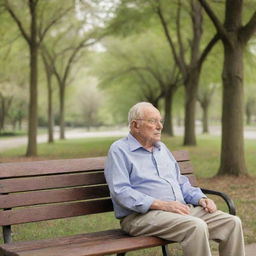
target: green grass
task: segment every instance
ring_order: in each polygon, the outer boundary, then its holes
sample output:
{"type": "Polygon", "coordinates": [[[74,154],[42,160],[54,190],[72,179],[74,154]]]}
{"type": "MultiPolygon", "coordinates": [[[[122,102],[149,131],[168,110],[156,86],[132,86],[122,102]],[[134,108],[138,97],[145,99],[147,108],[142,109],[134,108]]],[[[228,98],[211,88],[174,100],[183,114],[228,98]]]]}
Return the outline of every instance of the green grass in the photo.
{"type": "MultiPolygon", "coordinates": [[[[67,158],[77,158],[84,157],[97,156],[106,155],[109,147],[117,138],[87,138],[85,139],[81,139],[59,140],[52,144],[43,143],[38,145],[38,154],[40,158],[48,158],[53,159],[62,158],[60,159],[67,158]]],[[[2,158],[8,157],[12,157],[13,159],[25,156],[26,149],[24,146],[13,149],[7,150],[1,153],[2,158]]]]}
{"type": "MultiPolygon", "coordinates": [[[[16,137],[25,136],[27,135],[27,130],[14,130],[16,131],[9,130],[5,130],[0,133],[0,141],[4,139],[8,139],[16,137]]],[[[39,127],[41,128],[38,128],[37,133],[38,135],[42,134],[46,134],[47,133],[47,129],[43,127],[39,127]]]]}
{"type": "Polygon", "coordinates": [[[19,131],[11,132],[13,131],[8,132],[10,131],[6,131],[1,133],[0,134],[0,140],[5,139],[7,139],[20,136],[25,136],[26,134],[26,132],[24,131],[19,131]]]}
{"type": "MultiPolygon", "coordinates": [[[[256,209],[255,203],[256,193],[255,187],[256,173],[256,153],[255,140],[245,140],[245,148],[248,171],[251,177],[247,178],[214,177],[216,174],[219,166],[220,138],[216,137],[202,135],[197,138],[197,146],[189,147],[182,146],[182,138],[178,137],[172,138],[164,136],[163,140],[171,150],[189,150],[195,172],[200,184],[205,187],[226,192],[235,200],[239,215],[243,221],[245,232],[245,238],[247,243],[256,242],[256,222],[254,217],[256,209]]],[[[37,239],[83,233],[119,227],[119,223],[114,217],[113,213],[107,213],[80,217],[35,223],[13,226],[13,238],[15,241],[37,239]]],[[[39,144],[38,148],[39,156],[32,160],[43,159],[80,158],[106,155],[110,145],[118,138],[111,138],[92,138],[58,141],[53,144],[39,144]]],[[[20,161],[24,160],[25,146],[15,149],[11,149],[1,153],[0,162],[16,161],[20,161]]],[[[158,247],[153,249],[142,250],[128,253],[128,256],[148,255],[153,256],[162,255],[158,247]]],[[[178,245],[171,245],[170,248],[177,255],[181,255],[178,245]]],[[[220,209],[227,210],[223,202],[218,201],[218,205],[220,209]]]]}

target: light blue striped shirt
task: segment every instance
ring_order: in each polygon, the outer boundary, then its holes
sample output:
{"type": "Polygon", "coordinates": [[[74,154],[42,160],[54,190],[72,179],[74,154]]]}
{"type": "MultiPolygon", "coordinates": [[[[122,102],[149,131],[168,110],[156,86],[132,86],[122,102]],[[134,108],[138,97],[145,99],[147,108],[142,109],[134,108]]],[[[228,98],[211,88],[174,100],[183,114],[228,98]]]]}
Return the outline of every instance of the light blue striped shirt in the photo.
{"type": "Polygon", "coordinates": [[[147,151],[130,133],[126,138],[121,139],[113,143],[110,148],[106,162],[104,173],[109,187],[116,217],[121,218],[126,216],[134,212],[143,213],[147,212],[155,199],[166,201],[178,201],[182,203],[197,205],[199,200],[205,196],[200,189],[192,186],[187,177],[180,174],[179,166],[173,156],[167,148],[164,143],[160,142],[154,147],[152,152],[147,151]]]}

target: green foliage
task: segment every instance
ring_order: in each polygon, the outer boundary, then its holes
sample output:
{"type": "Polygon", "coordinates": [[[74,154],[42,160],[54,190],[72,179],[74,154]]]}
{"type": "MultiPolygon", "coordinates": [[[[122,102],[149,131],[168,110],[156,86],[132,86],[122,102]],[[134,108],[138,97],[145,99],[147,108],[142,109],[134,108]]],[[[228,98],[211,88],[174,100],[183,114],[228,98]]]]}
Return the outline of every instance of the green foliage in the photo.
{"type": "Polygon", "coordinates": [[[97,61],[92,65],[93,73],[100,78],[100,87],[106,91],[110,98],[110,109],[114,110],[114,116],[117,116],[117,120],[123,120],[118,118],[118,116],[125,117],[128,110],[131,105],[139,101],[150,101],[154,103],[163,96],[164,91],[173,80],[172,70],[174,66],[172,59],[167,55],[171,54],[170,50],[165,42],[158,38],[159,37],[152,32],[148,31],[140,36],[131,36],[126,39],[119,39],[109,38],[105,43],[107,51],[99,55],[97,61]]]}
{"type": "Polygon", "coordinates": [[[109,21],[107,25],[107,31],[112,34],[124,37],[128,35],[133,35],[139,33],[144,32],[146,28],[150,25],[150,21],[153,15],[151,3],[153,1],[139,0],[141,1],[135,0],[121,0],[115,12],[114,18],[109,21]]]}

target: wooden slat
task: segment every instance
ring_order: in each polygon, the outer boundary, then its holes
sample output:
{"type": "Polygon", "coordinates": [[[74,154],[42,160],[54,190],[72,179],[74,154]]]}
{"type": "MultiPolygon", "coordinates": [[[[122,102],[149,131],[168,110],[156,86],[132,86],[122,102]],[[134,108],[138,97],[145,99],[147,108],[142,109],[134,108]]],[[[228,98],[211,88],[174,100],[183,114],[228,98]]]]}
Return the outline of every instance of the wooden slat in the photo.
{"type": "Polygon", "coordinates": [[[182,150],[178,150],[180,151],[172,151],[172,153],[177,162],[186,161],[190,160],[188,151],[182,150]]]}
{"type": "Polygon", "coordinates": [[[32,162],[4,163],[0,164],[0,178],[27,176],[47,175],[48,174],[64,173],[77,172],[86,171],[99,170],[104,168],[104,164],[106,157],[97,157],[93,158],[71,159],[58,160],[36,161],[32,162]]]}
{"type": "Polygon", "coordinates": [[[0,208],[11,208],[25,206],[30,206],[34,205],[54,203],[67,202],[82,200],[95,199],[105,197],[109,197],[109,190],[107,185],[101,185],[99,186],[87,187],[83,187],[67,189],[53,190],[39,191],[35,191],[24,193],[17,193],[4,195],[0,195],[0,208]]]}
{"type": "Polygon", "coordinates": [[[21,178],[15,178],[0,180],[0,193],[22,192],[23,191],[38,190],[43,189],[58,188],[74,186],[87,185],[101,184],[106,182],[103,172],[97,173],[88,173],[80,174],[82,173],[68,175],[70,174],[53,175],[47,176],[38,177],[40,176],[35,177],[21,178]]]}
{"type": "MultiPolygon", "coordinates": [[[[32,176],[62,173],[76,172],[97,170],[104,169],[104,164],[107,157],[97,157],[93,158],[70,159],[58,160],[52,160],[42,161],[10,163],[0,163],[0,178],[27,176],[32,176]]],[[[172,153],[177,161],[184,161],[189,160],[189,156],[187,151],[173,151],[172,153]]]]}
{"type": "Polygon", "coordinates": [[[130,236],[120,229],[114,229],[112,230],[108,230],[104,231],[81,234],[80,234],[69,236],[58,238],[45,239],[41,240],[27,241],[23,241],[15,242],[7,244],[3,244],[2,243],[1,248],[6,251],[24,251],[43,248],[46,247],[53,247],[58,245],[58,246],[70,244],[77,244],[82,243],[88,241],[94,241],[110,239],[117,239],[121,238],[130,237],[130,236]]]}
{"type": "Polygon", "coordinates": [[[182,162],[178,162],[180,168],[181,174],[185,175],[192,174],[193,174],[193,169],[192,165],[190,161],[186,161],[182,162]]]}
{"type": "Polygon", "coordinates": [[[186,175],[188,178],[192,186],[193,186],[197,187],[198,185],[197,180],[195,176],[196,175],[186,175]]]}
{"type": "MultiPolygon", "coordinates": [[[[69,239],[70,243],[66,243],[56,244],[52,246],[43,245],[43,247],[39,249],[19,250],[8,250],[15,253],[19,256],[73,256],[94,256],[105,255],[127,251],[135,250],[139,249],[152,247],[156,246],[165,245],[171,242],[155,237],[147,237],[141,236],[135,237],[131,237],[125,234],[112,237],[108,237],[103,234],[101,239],[98,238],[102,236],[100,231],[97,235],[96,239],[84,239],[78,242],[73,242],[69,239]]],[[[7,256],[9,256],[7,248],[5,246],[5,250],[7,256]]]]}
{"type": "Polygon", "coordinates": [[[128,237],[130,238],[125,238],[110,240],[99,241],[92,244],[84,243],[86,244],[79,244],[79,246],[75,244],[68,245],[64,245],[60,247],[48,248],[17,253],[17,256],[75,256],[73,255],[80,256],[96,256],[109,255],[115,253],[120,253],[120,252],[136,250],[144,248],[148,248],[167,244],[171,242],[168,242],[156,237],[128,237]]]}
{"type": "Polygon", "coordinates": [[[53,205],[43,206],[24,208],[13,210],[0,211],[0,225],[11,225],[32,222],[47,220],[78,216],[89,214],[99,213],[104,212],[113,211],[112,203],[110,199],[106,199],[102,200],[75,203],[60,205],[53,205]]]}

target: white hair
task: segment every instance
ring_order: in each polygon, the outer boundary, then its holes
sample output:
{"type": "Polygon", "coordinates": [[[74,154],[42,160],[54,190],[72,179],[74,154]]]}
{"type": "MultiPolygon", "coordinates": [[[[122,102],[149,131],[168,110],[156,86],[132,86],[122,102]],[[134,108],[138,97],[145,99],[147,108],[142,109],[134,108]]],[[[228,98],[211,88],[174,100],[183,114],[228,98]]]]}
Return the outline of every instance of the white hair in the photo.
{"type": "Polygon", "coordinates": [[[152,104],[148,102],[140,102],[136,104],[131,107],[128,113],[128,119],[129,127],[132,127],[130,126],[132,121],[143,117],[143,111],[145,107],[154,107],[153,104],[152,104]]]}

